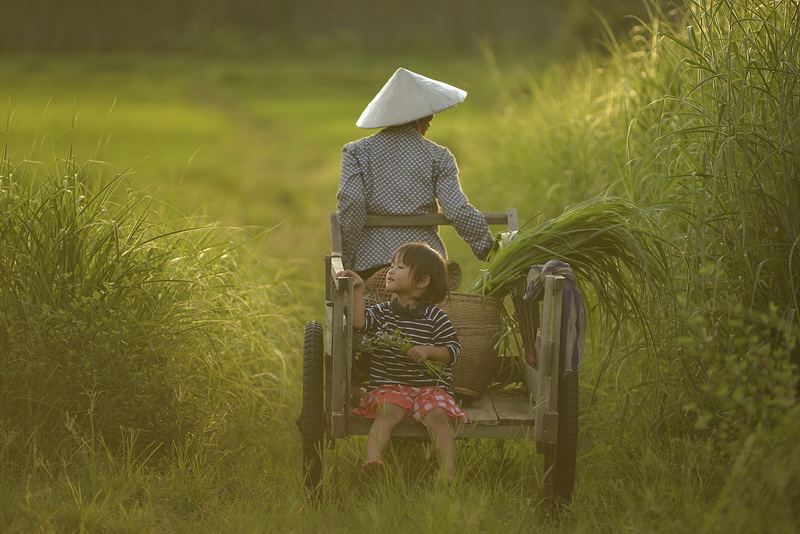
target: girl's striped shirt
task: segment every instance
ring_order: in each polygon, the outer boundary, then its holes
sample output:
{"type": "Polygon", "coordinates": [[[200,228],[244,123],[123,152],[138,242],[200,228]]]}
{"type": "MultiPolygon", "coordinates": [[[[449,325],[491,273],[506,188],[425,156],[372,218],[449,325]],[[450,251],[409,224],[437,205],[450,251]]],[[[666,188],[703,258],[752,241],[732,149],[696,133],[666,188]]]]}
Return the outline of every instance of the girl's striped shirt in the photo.
{"type": "Polygon", "coordinates": [[[394,299],[370,307],[365,312],[365,325],[362,331],[370,335],[372,339],[380,338],[383,334],[392,335],[399,331],[405,339],[413,345],[444,346],[448,348],[452,357],[452,362],[445,366],[441,378],[432,373],[421,363],[414,362],[399,349],[387,346],[381,343],[369,343],[372,347],[372,359],[368,391],[383,385],[397,384],[415,387],[436,386],[440,387],[452,395],[452,366],[459,357],[461,345],[450,319],[442,309],[432,304],[422,304],[414,309],[405,308],[394,299]]]}

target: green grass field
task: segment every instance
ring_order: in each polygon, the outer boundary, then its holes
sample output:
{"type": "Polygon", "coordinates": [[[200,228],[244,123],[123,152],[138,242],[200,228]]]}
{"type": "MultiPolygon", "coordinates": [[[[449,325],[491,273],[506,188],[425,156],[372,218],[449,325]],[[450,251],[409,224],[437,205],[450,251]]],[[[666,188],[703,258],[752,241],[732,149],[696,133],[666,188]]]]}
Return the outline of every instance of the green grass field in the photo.
{"type": "MultiPolygon", "coordinates": [[[[203,215],[223,225],[269,230],[258,253],[315,271],[328,246],[328,212],[334,210],[342,145],[371,133],[356,127],[354,120],[397,65],[440,73],[440,77],[469,90],[468,103],[438,118],[430,138],[450,147],[459,156],[464,188],[482,210],[503,210],[507,206],[481,195],[481,184],[495,177],[473,175],[470,168],[481,154],[472,148],[480,145],[495,113],[502,113],[503,100],[489,66],[482,58],[450,59],[387,58],[380,61],[302,58],[272,59],[256,62],[228,62],[169,57],[163,58],[115,57],[5,58],[3,100],[7,103],[9,156],[13,160],[29,159],[50,164],[73,151],[77,160],[98,160],[109,163],[108,175],[124,172],[132,188],[151,195],[188,215],[203,215]]],[[[469,251],[453,238],[454,255],[470,265],[469,251]]],[[[524,73],[529,67],[524,61],[511,67],[524,73]]]]}
{"type": "MultiPolygon", "coordinates": [[[[7,108],[0,181],[1,308],[0,522],[8,532],[368,532],[406,529],[425,532],[797,532],[800,496],[797,427],[800,163],[797,3],[785,1],[766,5],[744,0],[732,3],[696,2],[681,22],[645,22],[634,37],[616,42],[603,57],[585,55],[565,64],[534,55],[513,58],[307,57],[236,61],[120,56],[2,57],[0,95],[7,108]],[[423,444],[391,452],[387,476],[371,481],[359,471],[363,440],[351,437],[325,456],[326,497],[318,508],[303,499],[299,434],[294,422],[300,406],[303,323],[324,315],[322,261],[329,248],[328,213],[335,208],[341,145],[369,133],[354,126],[363,107],[399,65],[468,89],[467,102],[436,117],[428,137],[451,148],[459,161],[464,191],[485,212],[517,207],[526,232],[559,217],[569,221],[574,206],[607,195],[639,207],[648,217],[629,218],[621,228],[656,237],[670,280],[644,270],[622,280],[630,292],[611,315],[602,296],[615,279],[586,283],[592,328],[581,378],[580,444],[575,499],[556,519],[542,506],[542,461],[533,443],[474,441],[459,443],[459,477],[449,489],[434,484],[435,460],[423,444]]],[[[450,231],[446,244],[470,283],[485,268],[450,231]]]]}

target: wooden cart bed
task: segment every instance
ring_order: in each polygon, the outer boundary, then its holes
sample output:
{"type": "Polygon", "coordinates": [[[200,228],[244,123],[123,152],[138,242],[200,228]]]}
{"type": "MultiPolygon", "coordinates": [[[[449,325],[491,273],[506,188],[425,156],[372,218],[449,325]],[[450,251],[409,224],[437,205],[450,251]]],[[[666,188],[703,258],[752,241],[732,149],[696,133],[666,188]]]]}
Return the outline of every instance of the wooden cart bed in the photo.
{"type": "MultiPolygon", "coordinates": [[[[457,438],[517,438],[528,439],[533,437],[535,419],[533,406],[529,395],[524,393],[510,393],[502,392],[488,392],[463,410],[468,414],[469,421],[460,428],[457,438]]],[[[395,427],[391,435],[401,437],[427,437],[427,431],[423,425],[407,418],[395,427]]],[[[351,435],[367,435],[372,421],[362,416],[350,415],[347,433],[351,435]]]]}

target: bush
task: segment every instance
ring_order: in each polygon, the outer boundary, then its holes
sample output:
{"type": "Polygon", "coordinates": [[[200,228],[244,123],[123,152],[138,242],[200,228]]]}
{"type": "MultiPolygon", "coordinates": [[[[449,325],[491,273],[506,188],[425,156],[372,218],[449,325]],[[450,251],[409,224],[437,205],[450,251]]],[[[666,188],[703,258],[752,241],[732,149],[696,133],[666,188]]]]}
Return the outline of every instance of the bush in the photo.
{"type": "Polygon", "coordinates": [[[795,423],[800,415],[800,404],[787,412],[781,423],[776,428],[749,436],[732,467],[730,475],[716,503],[706,515],[704,532],[795,532],[800,521],[800,509],[797,505],[800,500],[800,449],[797,445],[800,434],[800,427],[795,423]]]}
{"type": "Polygon", "coordinates": [[[123,175],[105,183],[95,176],[96,164],[66,165],[68,171],[48,169],[42,177],[33,174],[44,166],[27,163],[13,167],[7,161],[0,169],[0,391],[0,438],[7,455],[24,457],[32,449],[46,455],[57,452],[68,435],[83,440],[100,439],[113,451],[126,433],[133,433],[142,445],[173,444],[197,429],[211,408],[209,392],[219,381],[218,365],[213,355],[219,328],[232,318],[230,287],[235,284],[230,244],[220,238],[222,232],[188,226],[186,221],[156,223],[152,201],[118,189],[126,182],[123,175]]]}
{"type": "Polygon", "coordinates": [[[686,410],[695,417],[695,429],[711,432],[718,444],[741,444],[738,440],[763,429],[773,428],[781,423],[787,412],[796,404],[798,377],[796,360],[798,349],[798,340],[790,322],[778,314],[778,308],[773,305],[768,312],[749,311],[740,304],[732,306],[725,320],[714,323],[703,315],[697,314],[686,319],[694,333],[681,339],[679,343],[689,370],[686,377],[695,377],[689,385],[695,399],[686,406],[686,410]]]}

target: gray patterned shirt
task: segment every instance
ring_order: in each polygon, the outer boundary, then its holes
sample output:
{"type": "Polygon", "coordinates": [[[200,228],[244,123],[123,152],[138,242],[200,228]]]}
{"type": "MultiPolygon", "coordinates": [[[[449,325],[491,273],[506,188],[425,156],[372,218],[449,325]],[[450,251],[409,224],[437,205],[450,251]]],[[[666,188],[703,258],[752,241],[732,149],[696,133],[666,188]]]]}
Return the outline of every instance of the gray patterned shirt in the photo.
{"type": "Polygon", "coordinates": [[[425,138],[412,125],[401,125],[384,129],[370,136],[348,144],[343,148],[341,177],[337,200],[342,233],[343,261],[345,267],[359,271],[390,263],[392,254],[399,246],[412,241],[427,243],[446,257],[446,251],[437,226],[399,227],[365,227],[366,215],[418,215],[436,213],[440,208],[462,239],[466,241],[478,259],[485,259],[494,244],[493,237],[482,214],[470,204],[460,185],[455,158],[448,149],[425,138]]]}

